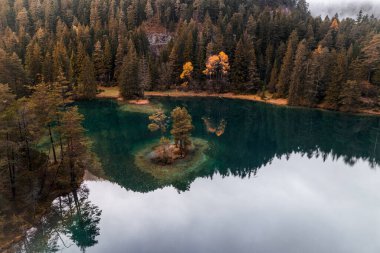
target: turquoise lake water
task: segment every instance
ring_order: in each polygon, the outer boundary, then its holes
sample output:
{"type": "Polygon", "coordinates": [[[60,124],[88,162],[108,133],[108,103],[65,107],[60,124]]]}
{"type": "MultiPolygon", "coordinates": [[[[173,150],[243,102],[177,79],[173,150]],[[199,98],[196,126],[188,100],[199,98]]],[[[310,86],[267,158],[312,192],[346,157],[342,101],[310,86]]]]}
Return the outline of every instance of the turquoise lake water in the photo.
{"type": "Polygon", "coordinates": [[[160,134],[147,131],[148,114],[127,112],[113,100],[99,100],[79,103],[80,110],[85,116],[84,126],[92,143],[92,148],[102,165],[102,178],[88,177],[79,190],[56,200],[53,204],[54,212],[46,217],[40,229],[31,236],[28,247],[31,251],[98,252],[253,252],[261,253],[328,252],[341,253],[358,252],[365,253],[380,252],[380,176],[379,172],[380,152],[380,118],[297,108],[282,107],[246,101],[211,98],[157,98],[152,101],[159,104],[168,112],[176,106],[185,106],[192,116],[195,129],[192,136],[208,140],[209,148],[206,153],[207,161],[185,177],[172,182],[156,179],[151,175],[140,171],[134,164],[133,153],[145,145],[158,140],[160,134]],[[220,136],[215,135],[213,128],[224,128],[220,136]],[[76,208],[71,207],[75,200],[76,208]]]}

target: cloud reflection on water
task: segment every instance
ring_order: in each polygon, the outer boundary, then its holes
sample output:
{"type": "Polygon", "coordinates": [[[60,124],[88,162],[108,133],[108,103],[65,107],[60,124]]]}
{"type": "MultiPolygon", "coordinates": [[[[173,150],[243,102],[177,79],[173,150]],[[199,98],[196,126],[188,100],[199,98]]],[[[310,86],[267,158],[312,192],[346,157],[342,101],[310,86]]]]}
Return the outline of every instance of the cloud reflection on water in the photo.
{"type": "Polygon", "coordinates": [[[352,167],[347,166],[341,159],[333,162],[330,156],[324,163],[321,157],[309,159],[293,153],[288,161],[284,157],[274,160],[271,164],[261,169],[255,178],[223,177],[217,174],[211,178],[198,178],[193,182],[189,191],[179,193],[173,186],[147,193],[139,193],[126,190],[115,184],[108,182],[87,182],[90,192],[89,199],[103,210],[99,243],[94,248],[89,248],[87,252],[106,252],[110,249],[114,252],[256,252],[345,252],[380,252],[380,215],[380,193],[378,189],[380,177],[377,171],[368,169],[368,162],[360,160],[352,167]]]}

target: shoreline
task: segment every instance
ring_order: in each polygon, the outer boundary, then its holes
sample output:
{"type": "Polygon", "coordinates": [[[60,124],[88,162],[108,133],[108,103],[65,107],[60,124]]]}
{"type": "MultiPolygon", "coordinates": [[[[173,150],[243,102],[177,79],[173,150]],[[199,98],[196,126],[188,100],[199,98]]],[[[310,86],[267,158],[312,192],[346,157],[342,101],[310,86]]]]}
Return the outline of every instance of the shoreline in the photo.
{"type": "MultiPolygon", "coordinates": [[[[169,90],[167,91],[148,91],[144,92],[146,97],[208,97],[221,98],[232,99],[236,99],[270,104],[280,106],[289,106],[287,99],[277,99],[269,98],[264,100],[260,96],[256,95],[240,94],[235,94],[231,92],[225,93],[210,93],[202,91],[202,92],[169,90]]],[[[119,101],[124,101],[121,97],[117,86],[115,87],[98,87],[102,91],[95,97],[102,98],[115,99],[119,101]]],[[[325,111],[346,113],[347,114],[360,114],[365,115],[380,116],[380,111],[377,111],[369,109],[360,109],[356,112],[347,112],[336,110],[331,110],[324,108],[320,106],[310,108],[308,109],[316,109],[325,111]]],[[[134,101],[131,101],[132,104],[139,104],[134,101]]],[[[300,106],[297,108],[308,108],[300,106]]]]}
{"type": "MultiPolygon", "coordinates": [[[[18,233],[18,231],[14,232],[7,237],[0,238],[0,252],[13,252],[15,247],[23,240],[28,237],[26,231],[37,227],[41,224],[42,218],[50,212],[51,212],[51,206],[54,200],[60,197],[71,193],[75,188],[79,188],[85,180],[85,176],[95,178],[95,176],[90,172],[84,169],[83,174],[79,175],[76,182],[76,186],[69,185],[62,188],[60,187],[51,189],[50,193],[46,198],[41,200],[41,202],[37,203],[37,211],[31,221],[27,219],[30,217],[24,216],[20,216],[21,221],[23,222],[20,227],[22,228],[22,232],[18,233]]],[[[25,210],[20,210],[19,214],[22,215],[25,210]]]]}
{"type": "Polygon", "coordinates": [[[188,91],[190,92],[174,91],[165,91],[161,92],[153,91],[148,91],[144,93],[148,98],[149,96],[156,97],[213,97],[220,98],[235,99],[253,101],[281,106],[287,106],[287,100],[285,99],[274,99],[270,98],[265,100],[260,97],[261,96],[255,95],[235,94],[230,92],[226,93],[216,93],[198,92],[188,91]]]}
{"type": "MultiPolygon", "coordinates": [[[[261,97],[257,95],[239,94],[235,94],[231,92],[225,93],[210,93],[202,91],[203,92],[185,91],[187,92],[181,91],[170,90],[166,91],[144,91],[146,97],[212,97],[221,98],[236,99],[253,101],[271,104],[282,106],[287,106],[287,99],[274,99],[270,98],[265,100],[261,98],[261,97]]],[[[102,87],[104,86],[98,88],[102,91],[97,94],[96,98],[104,98],[115,99],[119,101],[123,100],[120,95],[118,87],[102,87]]],[[[140,104],[138,102],[139,100],[132,100],[127,102],[134,104],[140,104]]],[[[140,100],[146,102],[143,98],[140,100]]],[[[146,103],[141,103],[142,104],[146,103]]]]}

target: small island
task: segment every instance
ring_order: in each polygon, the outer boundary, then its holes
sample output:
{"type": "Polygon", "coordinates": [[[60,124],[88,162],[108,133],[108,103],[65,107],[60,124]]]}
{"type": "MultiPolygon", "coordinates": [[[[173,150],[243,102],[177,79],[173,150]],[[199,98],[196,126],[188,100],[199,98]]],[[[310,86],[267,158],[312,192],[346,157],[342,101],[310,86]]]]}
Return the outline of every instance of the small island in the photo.
{"type": "Polygon", "coordinates": [[[197,169],[207,160],[205,153],[208,147],[207,141],[197,138],[191,138],[191,132],[194,128],[191,117],[186,108],[177,107],[172,111],[170,116],[172,123],[170,133],[172,138],[165,137],[169,123],[169,117],[161,110],[149,116],[150,123],[148,127],[151,132],[161,131],[161,137],[159,143],[152,143],[137,151],[135,155],[135,164],[141,170],[149,173],[156,178],[162,180],[169,181],[180,178],[197,169]]]}

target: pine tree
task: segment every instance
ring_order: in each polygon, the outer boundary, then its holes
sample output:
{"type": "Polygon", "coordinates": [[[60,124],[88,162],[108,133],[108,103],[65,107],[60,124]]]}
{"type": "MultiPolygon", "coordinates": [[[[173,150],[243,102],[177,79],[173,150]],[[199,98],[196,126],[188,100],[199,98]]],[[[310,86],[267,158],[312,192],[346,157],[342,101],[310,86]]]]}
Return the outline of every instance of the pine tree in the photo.
{"type": "Polygon", "coordinates": [[[184,39],[184,44],[183,59],[186,61],[191,61],[193,58],[193,53],[194,46],[193,35],[191,27],[187,29],[186,34],[186,35],[184,39]]]}
{"type": "Polygon", "coordinates": [[[80,97],[86,99],[90,99],[95,98],[97,89],[96,81],[95,76],[95,70],[94,65],[91,60],[89,56],[87,56],[89,55],[85,56],[79,77],[78,92],[80,97]]]}
{"type": "Polygon", "coordinates": [[[299,44],[297,48],[294,64],[294,68],[291,77],[288,101],[289,105],[302,105],[304,92],[304,83],[306,79],[306,75],[308,70],[308,62],[307,58],[309,53],[308,50],[306,40],[302,40],[299,44]]]}
{"type": "Polygon", "coordinates": [[[130,99],[139,98],[143,97],[143,89],[140,87],[138,73],[139,73],[138,66],[139,63],[137,53],[134,45],[131,39],[128,44],[128,52],[126,57],[124,57],[123,63],[120,74],[118,79],[118,83],[120,88],[120,93],[124,99],[130,99]]]}
{"type": "Polygon", "coordinates": [[[26,74],[22,66],[20,58],[15,54],[17,53],[8,54],[2,49],[0,47],[0,83],[8,84],[11,91],[15,93],[18,97],[25,96],[27,93],[25,86],[28,82],[27,81],[26,74]]]}
{"type": "Polygon", "coordinates": [[[277,58],[274,63],[274,65],[271,71],[270,80],[268,84],[268,90],[273,93],[274,91],[275,93],[275,87],[278,81],[278,63],[277,58]]]}
{"type": "Polygon", "coordinates": [[[260,88],[260,85],[261,83],[259,71],[257,66],[257,62],[256,53],[253,47],[252,48],[249,52],[248,51],[250,61],[248,66],[249,80],[249,84],[247,88],[248,91],[252,90],[257,92],[260,88]]]}
{"type": "MultiPolygon", "coordinates": [[[[248,72],[248,67],[249,63],[247,60],[246,53],[243,42],[242,37],[237,44],[234,55],[234,60],[231,69],[231,79],[234,85],[238,87],[241,86],[243,87],[247,80],[247,77],[249,77],[248,72]]],[[[242,90],[241,87],[240,90],[242,90]]]]}
{"type": "Polygon", "coordinates": [[[78,79],[80,74],[82,71],[82,67],[84,67],[84,60],[86,56],[87,55],[86,50],[83,44],[83,43],[79,42],[77,46],[76,54],[74,68],[74,76],[78,79]]]}
{"type": "Polygon", "coordinates": [[[128,28],[130,29],[134,29],[136,27],[137,23],[137,18],[138,20],[137,13],[137,5],[138,3],[134,0],[133,0],[131,4],[128,6],[127,11],[127,20],[128,28]]]}
{"type": "Polygon", "coordinates": [[[346,111],[354,111],[358,108],[359,104],[359,100],[361,96],[361,92],[359,84],[357,81],[349,80],[343,85],[339,98],[340,109],[346,111]]]}
{"type": "Polygon", "coordinates": [[[27,47],[26,58],[26,69],[28,73],[28,75],[35,83],[40,81],[42,70],[41,61],[42,63],[42,55],[41,50],[38,44],[36,43],[32,43],[27,47]]]}
{"type": "Polygon", "coordinates": [[[259,75],[257,68],[256,56],[252,39],[246,32],[240,39],[236,46],[234,57],[235,57],[231,68],[231,79],[234,84],[242,91],[247,92],[257,91],[260,82],[259,75]]]}
{"type": "Polygon", "coordinates": [[[198,35],[196,47],[195,60],[193,66],[194,64],[194,73],[195,79],[200,80],[202,80],[203,75],[200,73],[202,73],[202,69],[205,64],[205,62],[206,54],[203,34],[200,32],[198,35]]]}
{"type": "Polygon", "coordinates": [[[117,80],[118,79],[120,74],[121,74],[121,70],[123,63],[124,58],[125,56],[124,45],[121,39],[119,39],[118,45],[115,58],[115,64],[114,62],[115,67],[114,72],[114,76],[113,78],[117,80]]]}
{"type": "Polygon", "coordinates": [[[171,117],[173,121],[172,128],[170,132],[173,135],[176,146],[180,149],[181,155],[183,157],[185,156],[188,148],[191,144],[190,137],[191,131],[192,131],[194,127],[192,124],[192,120],[191,116],[186,109],[187,108],[176,107],[171,113],[171,117]]]}
{"type": "Polygon", "coordinates": [[[57,158],[55,145],[55,141],[53,135],[55,127],[56,115],[59,107],[60,99],[56,97],[54,92],[52,92],[52,87],[45,83],[40,83],[34,87],[34,91],[29,101],[29,105],[33,114],[33,121],[37,123],[35,126],[37,128],[33,131],[39,133],[40,131],[39,136],[43,136],[45,134],[45,130],[49,138],[51,146],[54,162],[57,163],[57,158]]]}
{"type": "Polygon", "coordinates": [[[314,50],[309,61],[309,65],[308,70],[307,77],[305,81],[305,89],[304,94],[305,100],[304,105],[312,107],[316,105],[321,102],[325,95],[325,90],[330,78],[330,59],[329,50],[319,45],[319,47],[314,50]]]}
{"type": "Polygon", "coordinates": [[[274,55],[274,48],[272,44],[271,44],[267,46],[265,53],[265,82],[268,83],[269,83],[271,74],[274,55]]]}
{"type": "Polygon", "coordinates": [[[77,60],[75,53],[74,55],[74,51],[72,51],[71,54],[70,59],[69,72],[68,79],[69,79],[71,83],[76,84],[77,82],[77,77],[78,79],[77,72],[77,60]]]}
{"type": "Polygon", "coordinates": [[[55,45],[53,52],[53,69],[54,77],[57,77],[59,73],[60,70],[64,70],[63,71],[66,77],[69,71],[68,69],[69,67],[69,59],[68,57],[66,48],[63,42],[61,41],[55,45]]]}
{"type": "Polygon", "coordinates": [[[54,80],[53,71],[53,61],[51,53],[48,51],[45,56],[42,63],[42,74],[44,81],[48,82],[52,82],[54,80]]]}
{"type": "Polygon", "coordinates": [[[98,82],[102,82],[105,80],[106,70],[104,59],[104,52],[100,41],[97,41],[95,45],[94,51],[93,54],[93,64],[94,62],[96,80],[100,81],[98,82]]]}
{"type": "Polygon", "coordinates": [[[287,48],[280,71],[278,83],[276,86],[277,93],[279,97],[285,97],[288,92],[288,88],[291,81],[292,72],[294,64],[294,57],[296,48],[298,41],[297,31],[293,31],[289,38],[287,45],[287,48]]]}
{"type": "Polygon", "coordinates": [[[346,52],[345,51],[341,51],[337,53],[336,52],[336,57],[334,65],[332,67],[331,80],[329,84],[328,85],[326,93],[326,97],[325,99],[329,107],[333,109],[337,109],[338,107],[340,94],[342,87],[342,85],[346,82],[347,68],[346,52]]]}
{"type": "Polygon", "coordinates": [[[177,45],[174,45],[170,53],[169,58],[169,64],[171,79],[171,83],[169,84],[177,83],[179,82],[180,70],[182,64],[179,58],[178,49],[177,45]]]}
{"type": "Polygon", "coordinates": [[[139,73],[138,71],[139,83],[139,87],[144,90],[147,90],[151,88],[151,77],[149,68],[148,61],[144,55],[139,61],[139,65],[138,67],[139,73]]]}
{"type": "Polygon", "coordinates": [[[84,118],[78,111],[78,108],[75,106],[69,108],[64,113],[62,119],[62,124],[60,128],[60,132],[62,133],[63,142],[66,150],[68,167],[70,172],[71,184],[75,185],[77,178],[78,174],[81,166],[78,166],[81,162],[82,155],[86,153],[86,147],[84,135],[84,129],[81,124],[84,118]]]}
{"type": "Polygon", "coordinates": [[[105,80],[106,82],[110,82],[111,81],[112,67],[112,53],[111,46],[108,40],[106,40],[104,48],[104,52],[103,61],[105,73],[105,80]]]}

